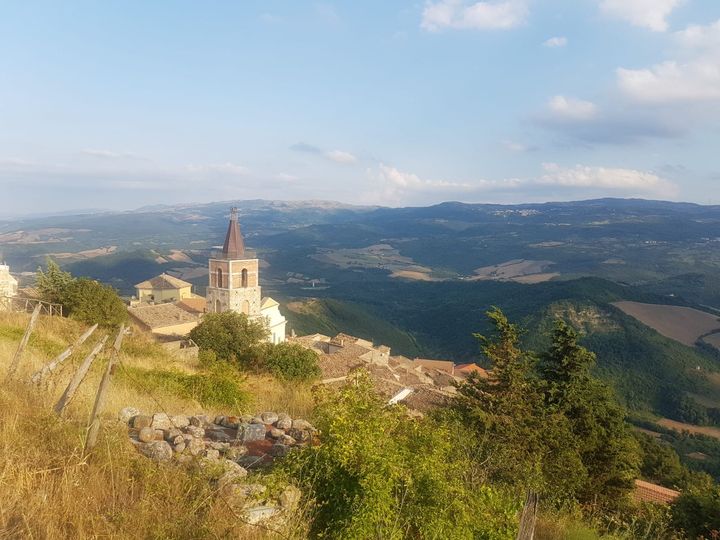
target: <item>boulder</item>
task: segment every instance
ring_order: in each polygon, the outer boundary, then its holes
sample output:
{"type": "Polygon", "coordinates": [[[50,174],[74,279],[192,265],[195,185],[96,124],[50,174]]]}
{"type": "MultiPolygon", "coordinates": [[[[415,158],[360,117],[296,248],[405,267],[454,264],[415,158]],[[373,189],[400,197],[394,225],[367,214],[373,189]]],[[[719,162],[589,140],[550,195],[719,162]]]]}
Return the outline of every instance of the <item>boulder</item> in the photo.
{"type": "Polygon", "coordinates": [[[239,480],[246,477],[248,474],[247,470],[235,462],[228,460],[223,460],[222,464],[225,470],[222,476],[218,480],[218,486],[221,488],[229,484],[235,483],[239,480]]]}
{"type": "Polygon", "coordinates": [[[134,407],[124,407],[118,414],[118,418],[122,423],[130,424],[134,417],[140,415],[140,411],[134,407]]]}
{"type": "Polygon", "coordinates": [[[185,415],[176,415],[171,417],[171,421],[175,428],[183,428],[189,425],[190,423],[189,418],[185,415]]]}
{"type": "Polygon", "coordinates": [[[303,430],[314,431],[314,427],[308,421],[301,419],[297,419],[292,421],[292,428],[294,429],[303,430]]]}
{"type": "Polygon", "coordinates": [[[285,435],[285,432],[281,429],[275,428],[277,427],[272,427],[268,432],[271,438],[277,439],[285,435]]]}
{"type": "Polygon", "coordinates": [[[240,416],[240,422],[243,423],[251,423],[253,417],[254,416],[245,414],[240,416]]]}
{"type": "Polygon", "coordinates": [[[246,469],[250,469],[260,467],[263,463],[263,458],[259,456],[243,455],[236,460],[237,463],[246,469]]]}
{"type": "Polygon", "coordinates": [[[173,448],[174,452],[178,453],[182,453],[186,448],[186,443],[183,441],[174,445],[173,448]]]}
{"type": "Polygon", "coordinates": [[[152,417],[145,415],[136,415],[132,420],[132,427],[137,429],[141,429],[145,427],[150,427],[152,423],[152,417]]]}
{"type": "Polygon", "coordinates": [[[223,452],[227,450],[230,446],[229,443],[225,442],[216,442],[214,441],[209,443],[208,444],[209,447],[219,451],[219,452],[223,452]]]}
{"type": "Polygon", "coordinates": [[[230,442],[232,439],[232,437],[224,431],[220,430],[210,430],[206,432],[206,437],[213,441],[222,442],[230,442]]]}
{"type": "Polygon", "coordinates": [[[179,429],[175,428],[171,428],[171,429],[164,431],[164,439],[168,441],[168,442],[172,442],[177,436],[182,437],[182,433],[179,429]]]}
{"type": "Polygon", "coordinates": [[[266,430],[265,425],[261,423],[255,423],[253,424],[241,424],[238,426],[237,439],[242,441],[244,443],[261,440],[265,439],[266,430]]]}
{"type": "Polygon", "coordinates": [[[291,428],[293,422],[291,417],[285,413],[278,414],[278,418],[274,424],[277,428],[281,429],[286,430],[291,428]]]}
{"type": "Polygon", "coordinates": [[[138,440],[144,443],[148,443],[155,440],[155,430],[150,427],[144,427],[139,430],[138,435],[138,440]]]}
{"type": "Polygon", "coordinates": [[[281,494],[278,499],[281,507],[286,511],[291,512],[295,510],[299,505],[302,494],[300,490],[296,487],[292,485],[287,485],[281,494]]]}
{"type": "Polygon", "coordinates": [[[185,427],[185,432],[190,435],[197,438],[204,438],[205,436],[205,429],[201,427],[192,425],[185,427]]]}
{"type": "Polygon", "coordinates": [[[250,422],[252,424],[266,424],[260,416],[256,416],[252,418],[250,422]]]}
{"type": "Polygon", "coordinates": [[[215,424],[220,425],[222,424],[224,419],[225,419],[225,416],[221,415],[219,415],[215,417],[214,422],[215,424]]]}
{"type": "Polygon", "coordinates": [[[191,426],[198,427],[204,427],[210,423],[208,417],[205,415],[197,415],[190,417],[189,422],[191,426]]]}
{"type": "Polygon", "coordinates": [[[170,429],[174,427],[170,418],[166,413],[155,413],[152,417],[151,427],[162,430],[166,430],[170,429]]]}
{"type": "Polygon", "coordinates": [[[154,431],[154,439],[158,441],[161,441],[165,439],[165,431],[161,429],[154,429],[153,427],[154,431]]]}
{"type": "Polygon", "coordinates": [[[300,443],[307,442],[311,440],[312,436],[310,430],[298,429],[294,427],[288,430],[287,434],[300,443]]]}
{"type": "Polygon", "coordinates": [[[223,427],[234,429],[237,428],[239,423],[240,423],[240,419],[236,416],[225,416],[220,423],[223,427]]]}
{"type": "Polygon", "coordinates": [[[193,456],[199,455],[205,448],[204,442],[200,439],[195,438],[191,438],[190,440],[186,442],[186,446],[189,454],[193,456]]]}
{"type": "Polygon", "coordinates": [[[264,424],[273,424],[278,421],[279,417],[277,413],[273,412],[263,412],[260,416],[261,419],[264,424]]]}
{"type": "Polygon", "coordinates": [[[268,520],[277,515],[281,511],[277,507],[265,505],[259,505],[244,509],[246,523],[254,525],[268,520]]]}
{"type": "Polygon", "coordinates": [[[224,453],[225,458],[230,460],[237,461],[241,457],[248,453],[248,449],[244,446],[232,446],[226,450],[225,455],[224,453]]]}
{"type": "Polygon", "coordinates": [[[155,461],[166,461],[171,459],[173,455],[173,450],[169,444],[165,441],[154,441],[145,443],[139,446],[140,452],[147,457],[155,461]]]}
{"type": "Polygon", "coordinates": [[[286,435],[282,435],[282,436],[278,438],[277,442],[285,445],[290,446],[297,444],[297,442],[292,436],[286,435]]]}
{"type": "Polygon", "coordinates": [[[276,443],[269,449],[269,454],[274,457],[284,457],[289,452],[290,448],[289,446],[280,443],[276,443]]]}
{"type": "Polygon", "coordinates": [[[204,457],[208,459],[215,460],[219,459],[221,453],[217,450],[209,447],[205,449],[204,453],[204,457]]]}

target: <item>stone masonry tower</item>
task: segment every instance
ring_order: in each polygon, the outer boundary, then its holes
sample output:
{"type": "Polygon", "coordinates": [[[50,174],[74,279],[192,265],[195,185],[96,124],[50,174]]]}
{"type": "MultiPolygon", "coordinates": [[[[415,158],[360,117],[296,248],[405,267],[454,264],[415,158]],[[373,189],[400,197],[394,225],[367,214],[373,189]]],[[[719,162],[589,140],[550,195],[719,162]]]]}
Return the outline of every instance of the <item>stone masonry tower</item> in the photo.
{"type": "Polygon", "coordinates": [[[206,293],[207,307],[208,312],[216,312],[233,311],[245,314],[252,318],[261,316],[261,289],[259,285],[259,261],[255,258],[246,258],[245,253],[244,242],[237,219],[237,209],[233,207],[226,236],[221,254],[215,255],[209,261],[209,286],[206,293]]]}

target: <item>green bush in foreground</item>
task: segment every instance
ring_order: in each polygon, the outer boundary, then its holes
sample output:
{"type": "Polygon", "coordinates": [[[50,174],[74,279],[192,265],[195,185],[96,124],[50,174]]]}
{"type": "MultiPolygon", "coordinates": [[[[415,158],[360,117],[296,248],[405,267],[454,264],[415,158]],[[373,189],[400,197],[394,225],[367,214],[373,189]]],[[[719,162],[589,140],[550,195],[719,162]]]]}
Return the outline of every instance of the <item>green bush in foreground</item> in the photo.
{"type": "Polygon", "coordinates": [[[264,368],[277,377],[281,379],[296,381],[308,381],[316,378],[320,376],[321,372],[318,362],[318,354],[314,351],[295,343],[285,342],[272,346],[264,360],[264,368]]]}
{"type": "Polygon", "coordinates": [[[257,368],[265,352],[265,341],[270,333],[261,322],[250,320],[247,315],[233,312],[224,312],[222,313],[209,313],[205,315],[201,323],[190,332],[190,337],[198,346],[201,350],[214,352],[218,360],[234,362],[243,369],[257,368]]]}
{"type": "Polygon", "coordinates": [[[360,371],[339,393],[321,389],[317,395],[316,424],[322,435],[322,444],[308,447],[290,454],[283,464],[284,471],[312,502],[313,515],[312,536],[333,539],[354,539],[381,538],[389,540],[411,538],[487,539],[498,540],[515,538],[519,500],[487,486],[468,486],[465,476],[471,465],[458,449],[458,441],[450,425],[427,418],[419,420],[410,419],[402,406],[387,406],[375,394],[368,376],[360,371]]]}

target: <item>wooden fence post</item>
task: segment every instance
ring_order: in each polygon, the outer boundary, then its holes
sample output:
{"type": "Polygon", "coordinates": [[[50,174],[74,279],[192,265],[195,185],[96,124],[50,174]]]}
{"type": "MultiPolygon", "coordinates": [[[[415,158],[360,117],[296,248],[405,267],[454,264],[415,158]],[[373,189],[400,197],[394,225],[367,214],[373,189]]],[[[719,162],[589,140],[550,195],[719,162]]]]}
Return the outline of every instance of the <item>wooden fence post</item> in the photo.
{"type": "Polygon", "coordinates": [[[124,323],[120,328],[114,344],[114,346],[104,374],[99,386],[90,420],[90,424],[86,438],[84,452],[86,454],[90,452],[94,447],[96,443],[100,425],[100,420],[99,416],[103,408],[106,394],[117,358],[121,347],[123,338],[125,331],[124,323]]]}
{"type": "Polygon", "coordinates": [[[33,330],[40,312],[40,305],[35,307],[35,308],[20,343],[6,374],[5,381],[6,382],[10,380],[16,371],[25,348],[28,342],[33,330]]]}
{"type": "Polygon", "coordinates": [[[72,379],[68,385],[65,391],[55,406],[54,409],[58,415],[62,415],[65,408],[72,399],[75,393],[88,371],[94,359],[104,346],[109,336],[104,336],[96,345],[84,360],[75,373],[72,379]]]}
{"type": "Polygon", "coordinates": [[[31,376],[31,381],[35,384],[39,384],[43,378],[50,374],[75,351],[75,349],[87,340],[97,328],[99,324],[95,324],[84,333],[69,347],[51,361],[43,366],[31,376]]]}
{"type": "Polygon", "coordinates": [[[539,503],[539,497],[537,493],[528,490],[526,501],[521,515],[517,540],[533,540],[535,529],[539,503]]]}

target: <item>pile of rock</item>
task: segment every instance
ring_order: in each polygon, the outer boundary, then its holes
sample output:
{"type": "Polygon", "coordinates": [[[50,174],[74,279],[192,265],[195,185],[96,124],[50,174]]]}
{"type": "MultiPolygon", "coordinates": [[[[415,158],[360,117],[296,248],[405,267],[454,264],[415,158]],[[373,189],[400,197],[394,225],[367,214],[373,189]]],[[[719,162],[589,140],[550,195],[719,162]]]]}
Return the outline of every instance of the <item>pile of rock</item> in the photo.
{"type": "Polygon", "coordinates": [[[312,443],[316,434],[314,427],[305,420],[292,418],[285,413],[264,412],[254,416],[218,416],[212,419],[204,415],[170,415],[163,413],[145,415],[128,406],[120,412],[120,419],[128,424],[130,439],[142,454],[156,461],[166,461],[174,458],[180,461],[188,460],[195,457],[211,459],[223,459],[231,461],[246,469],[269,463],[275,458],[283,457],[294,447],[312,443]]]}

